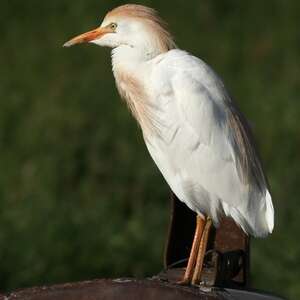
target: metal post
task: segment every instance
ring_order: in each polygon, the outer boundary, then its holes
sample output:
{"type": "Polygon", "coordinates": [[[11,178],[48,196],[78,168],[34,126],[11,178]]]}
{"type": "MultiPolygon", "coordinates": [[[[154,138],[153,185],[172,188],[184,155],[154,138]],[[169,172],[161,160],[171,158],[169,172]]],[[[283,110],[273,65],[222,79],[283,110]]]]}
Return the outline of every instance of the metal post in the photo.
{"type": "MultiPolygon", "coordinates": [[[[203,279],[209,285],[216,285],[220,287],[246,287],[249,283],[249,238],[235,223],[232,219],[224,218],[220,222],[219,227],[212,231],[210,238],[208,253],[206,261],[206,266],[203,272],[203,279]]],[[[164,263],[169,272],[174,280],[182,275],[187,259],[190,251],[196,224],[196,214],[192,211],[172,193],[171,198],[171,218],[165,253],[165,259],[164,263]]]]}

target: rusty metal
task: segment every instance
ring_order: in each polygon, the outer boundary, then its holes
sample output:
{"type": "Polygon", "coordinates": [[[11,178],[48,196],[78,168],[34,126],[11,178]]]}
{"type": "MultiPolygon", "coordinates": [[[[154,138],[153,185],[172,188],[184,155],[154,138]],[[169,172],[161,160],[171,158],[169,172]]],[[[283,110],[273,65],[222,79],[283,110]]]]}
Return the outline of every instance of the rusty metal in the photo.
{"type": "Polygon", "coordinates": [[[179,299],[194,300],[198,299],[213,300],[222,299],[214,292],[208,294],[196,289],[174,285],[156,280],[145,280],[123,279],[108,280],[103,279],[101,280],[97,280],[71,284],[57,285],[50,287],[44,287],[27,289],[7,295],[6,296],[5,300],[72,300],[102,300],[107,299],[111,300],[128,299],[135,300],[166,299],[175,300],[179,299]]]}
{"type": "Polygon", "coordinates": [[[49,287],[42,287],[26,289],[0,296],[0,299],[7,300],[121,300],[156,300],[160,299],[169,300],[231,300],[281,300],[283,299],[263,293],[259,293],[255,291],[250,291],[227,289],[215,289],[204,292],[197,288],[181,286],[160,281],[156,279],[141,280],[129,279],[117,279],[113,280],[107,279],[90,281],[68,284],[56,285],[49,287]]]}
{"type": "MultiPolygon", "coordinates": [[[[244,287],[248,285],[249,271],[249,238],[235,223],[232,219],[224,218],[220,222],[220,226],[211,232],[208,248],[210,255],[207,255],[203,272],[202,279],[207,285],[215,285],[225,287],[236,287],[234,286],[244,287]]],[[[164,265],[166,269],[173,267],[182,268],[186,266],[187,261],[190,251],[196,224],[196,214],[192,211],[172,193],[171,201],[172,203],[170,227],[166,245],[164,265]]],[[[178,274],[183,272],[179,271],[178,274]]]]}

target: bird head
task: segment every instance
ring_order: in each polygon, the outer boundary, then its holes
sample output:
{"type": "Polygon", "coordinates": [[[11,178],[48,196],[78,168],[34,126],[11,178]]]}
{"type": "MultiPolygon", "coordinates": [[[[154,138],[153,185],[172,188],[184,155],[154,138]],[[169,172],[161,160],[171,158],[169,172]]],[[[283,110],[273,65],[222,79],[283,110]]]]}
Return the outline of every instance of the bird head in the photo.
{"type": "Polygon", "coordinates": [[[128,4],[116,8],[107,13],[100,27],[77,36],[64,44],[65,47],[67,47],[82,43],[93,43],[102,46],[113,48],[124,47],[152,53],[152,55],[162,53],[176,47],[174,42],[170,34],[166,28],[166,25],[158,15],[154,9],[140,5],[128,4]]]}

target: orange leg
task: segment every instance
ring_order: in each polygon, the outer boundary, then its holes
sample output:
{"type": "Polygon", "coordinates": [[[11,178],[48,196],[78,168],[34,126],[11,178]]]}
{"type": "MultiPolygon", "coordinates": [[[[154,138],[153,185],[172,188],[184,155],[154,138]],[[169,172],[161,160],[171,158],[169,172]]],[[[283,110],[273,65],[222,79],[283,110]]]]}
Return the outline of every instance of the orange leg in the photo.
{"type": "Polygon", "coordinates": [[[198,252],[201,239],[204,228],[205,222],[206,221],[199,216],[197,216],[196,230],[195,231],[193,242],[188,262],[186,270],[184,275],[183,280],[180,281],[179,284],[188,284],[191,282],[195,265],[198,252]]]}
{"type": "Polygon", "coordinates": [[[206,251],[209,234],[212,224],[212,220],[208,217],[206,220],[205,225],[200,243],[198,253],[196,264],[193,275],[192,280],[192,284],[199,284],[201,279],[201,274],[203,267],[204,258],[206,251]]]}

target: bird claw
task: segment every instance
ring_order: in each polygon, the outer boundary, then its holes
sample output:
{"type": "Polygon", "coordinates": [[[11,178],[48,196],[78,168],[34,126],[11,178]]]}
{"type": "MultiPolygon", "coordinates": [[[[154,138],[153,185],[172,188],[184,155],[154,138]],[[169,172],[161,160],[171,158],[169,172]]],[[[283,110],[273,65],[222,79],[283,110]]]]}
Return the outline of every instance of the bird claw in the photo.
{"type": "Polygon", "coordinates": [[[187,286],[191,284],[191,280],[187,279],[183,279],[178,281],[175,283],[178,285],[184,286],[187,286]]]}

